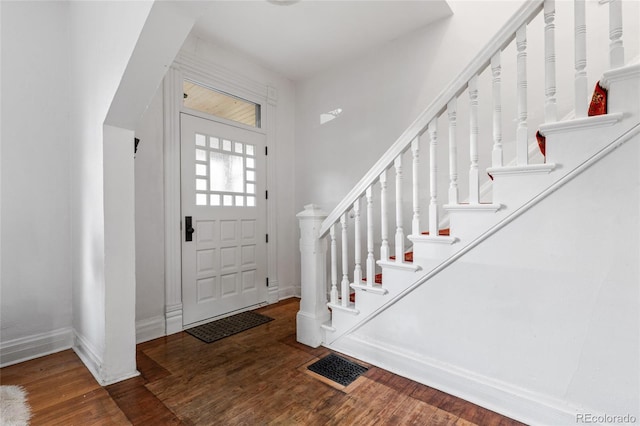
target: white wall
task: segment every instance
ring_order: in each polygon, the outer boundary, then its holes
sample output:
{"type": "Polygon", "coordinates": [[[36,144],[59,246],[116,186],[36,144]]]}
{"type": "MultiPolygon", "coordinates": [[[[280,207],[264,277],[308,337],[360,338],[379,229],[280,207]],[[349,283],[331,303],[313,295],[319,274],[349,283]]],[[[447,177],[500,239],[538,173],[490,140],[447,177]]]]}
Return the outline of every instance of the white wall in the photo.
{"type": "Polygon", "coordinates": [[[575,421],[575,413],[640,416],[640,326],[639,259],[640,176],[638,169],[640,139],[638,135],[482,243],[449,267],[356,331],[355,338],[364,344],[356,355],[370,361],[387,358],[379,365],[531,424],[564,424],[575,421]],[[564,421],[548,421],[553,413],[565,414],[564,421]]]}
{"type": "Polygon", "coordinates": [[[452,2],[453,16],[439,21],[426,28],[387,43],[329,70],[297,83],[296,92],[296,209],[310,202],[318,203],[330,211],[368,169],[443,88],[468,62],[517,8],[521,2],[452,2]],[[343,112],[338,118],[323,125],[319,121],[320,114],[342,107],[343,112]],[[492,26],[477,16],[486,16],[493,11],[492,26]]]}
{"type": "Polygon", "coordinates": [[[1,296],[1,364],[15,362],[34,353],[50,352],[70,347],[72,314],[71,291],[71,238],[72,226],[70,208],[70,141],[68,113],[69,97],[68,5],[61,2],[2,2],[1,46],[2,64],[2,149],[1,168],[2,172],[1,231],[2,257],[1,296]]]}
{"type": "MultiPolygon", "coordinates": [[[[118,224],[110,221],[118,216],[106,202],[105,184],[105,178],[110,179],[113,175],[110,171],[115,165],[104,168],[105,154],[113,153],[118,158],[110,146],[105,147],[103,143],[105,137],[103,124],[153,2],[74,2],[70,4],[71,14],[71,42],[73,54],[71,61],[73,88],[71,101],[72,175],[73,249],[73,325],[77,338],[76,349],[99,381],[104,382],[112,379],[111,373],[117,369],[106,357],[108,334],[118,330],[107,330],[107,304],[106,271],[105,233],[110,227],[118,224]]],[[[116,255],[108,260],[118,260],[116,255]]],[[[118,186],[107,189],[115,190],[118,186]]]]}
{"type": "Polygon", "coordinates": [[[79,91],[86,96],[77,101],[73,123],[78,125],[78,162],[76,186],[73,193],[74,209],[80,226],[74,254],[79,260],[74,276],[74,324],[77,337],[77,351],[102,385],[137,375],[135,368],[135,221],[133,143],[134,131],[195,20],[210,3],[204,2],[149,2],[108,2],[74,3],[72,10],[72,33],[75,37],[73,70],[77,72],[79,91]],[[87,240],[94,240],[97,244],[90,246],[87,240]]]}
{"type": "Polygon", "coordinates": [[[164,307],[165,303],[164,282],[164,231],[163,156],[163,98],[162,87],[159,88],[136,130],[135,136],[141,140],[135,159],[135,193],[136,281],[136,319],[138,331],[138,340],[144,340],[164,335],[164,307]]]}

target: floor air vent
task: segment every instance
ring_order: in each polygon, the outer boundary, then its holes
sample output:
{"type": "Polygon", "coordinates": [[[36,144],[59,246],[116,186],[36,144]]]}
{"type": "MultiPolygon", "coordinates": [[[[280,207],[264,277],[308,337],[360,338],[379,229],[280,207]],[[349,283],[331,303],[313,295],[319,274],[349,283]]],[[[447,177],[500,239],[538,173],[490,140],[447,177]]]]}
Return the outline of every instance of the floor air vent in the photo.
{"type": "Polygon", "coordinates": [[[335,354],[331,354],[308,366],[308,369],[313,372],[329,379],[346,387],[358,378],[362,374],[368,369],[335,354]]]}

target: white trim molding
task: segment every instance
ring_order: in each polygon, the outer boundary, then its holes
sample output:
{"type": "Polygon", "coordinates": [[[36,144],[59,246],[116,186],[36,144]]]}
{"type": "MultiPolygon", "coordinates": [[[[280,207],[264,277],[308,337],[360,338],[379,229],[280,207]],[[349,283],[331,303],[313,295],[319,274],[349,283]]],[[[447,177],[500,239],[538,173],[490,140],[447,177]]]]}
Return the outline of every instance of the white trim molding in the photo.
{"type": "Polygon", "coordinates": [[[165,76],[163,84],[164,106],[164,195],[165,269],[165,315],[166,319],[165,330],[167,335],[182,331],[181,242],[180,187],[180,133],[178,117],[180,105],[182,78],[179,68],[171,65],[165,76]]]}
{"type": "Polygon", "coordinates": [[[278,93],[276,88],[267,85],[267,101],[265,107],[265,125],[268,151],[267,160],[267,189],[271,195],[267,200],[267,232],[270,238],[267,247],[267,275],[269,279],[269,285],[267,299],[267,303],[276,303],[279,299],[279,283],[277,269],[277,248],[278,244],[277,213],[277,196],[278,192],[276,170],[277,172],[277,135],[276,131],[277,127],[277,107],[278,93]]]}
{"type": "Polygon", "coordinates": [[[19,363],[64,350],[69,349],[73,346],[73,331],[71,327],[66,327],[55,330],[15,339],[0,343],[0,368],[19,363]]]}

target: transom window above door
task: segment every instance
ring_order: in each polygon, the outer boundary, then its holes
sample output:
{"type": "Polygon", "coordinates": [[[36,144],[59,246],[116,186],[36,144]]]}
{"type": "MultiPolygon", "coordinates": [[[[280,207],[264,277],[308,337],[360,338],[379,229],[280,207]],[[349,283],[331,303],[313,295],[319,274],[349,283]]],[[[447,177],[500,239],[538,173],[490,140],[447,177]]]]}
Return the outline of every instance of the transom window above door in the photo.
{"type": "Polygon", "coordinates": [[[261,107],[260,105],[244,99],[205,87],[196,83],[184,79],[183,84],[183,106],[187,108],[257,128],[261,128],[261,107]]]}
{"type": "Polygon", "coordinates": [[[195,171],[196,205],[201,206],[217,206],[255,207],[256,181],[256,154],[254,145],[213,136],[195,133],[195,171]]]}

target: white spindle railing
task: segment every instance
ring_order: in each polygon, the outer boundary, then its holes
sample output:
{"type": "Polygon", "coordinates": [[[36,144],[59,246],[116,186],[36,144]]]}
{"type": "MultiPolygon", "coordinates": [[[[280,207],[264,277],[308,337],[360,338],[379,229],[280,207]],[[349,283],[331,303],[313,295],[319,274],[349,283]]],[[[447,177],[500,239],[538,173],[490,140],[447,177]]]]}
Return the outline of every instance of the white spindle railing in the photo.
{"type": "Polygon", "coordinates": [[[500,51],[491,57],[492,85],[493,109],[493,138],[492,161],[492,167],[503,167],[502,131],[502,112],[501,89],[501,60],[500,51]]]}
{"type": "Polygon", "coordinates": [[[527,120],[528,116],[527,103],[527,78],[526,65],[527,52],[526,25],[522,25],[516,32],[517,62],[517,107],[518,117],[516,145],[517,165],[528,165],[528,133],[527,120]]]}
{"type": "Polygon", "coordinates": [[[389,260],[388,226],[387,197],[387,171],[383,170],[381,174],[379,175],[380,189],[381,217],[381,238],[380,259],[385,262],[389,260]]]}
{"type": "Polygon", "coordinates": [[[555,42],[555,0],[546,0],[544,6],[545,36],[545,100],[544,115],[546,123],[557,121],[556,83],[556,65],[555,42]]]}
{"type": "Polygon", "coordinates": [[[345,307],[348,306],[350,289],[349,284],[348,267],[349,269],[348,258],[348,239],[347,216],[346,211],[341,217],[340,221],[341,225],[342,233],[342,269],[343,275],[341,283],[341,305],[345,307]]]}
{"type": "Polygon", "coordinates": [[[458,204],[458,185],[457,180],[458,176],[457,167],[457,142],[456,138],[457,124],[457,99],[454,97],[447,105],[447,113],[449,124],[449,181],[450,179],[449,188],[448,201],[450,205],[458,204]]]}
{"type": "Polygon", "coordinates": [[[479,132],[478,119],[478,100],[477,75],[474,75],[470,80],[468,84],[470,108],[469,114],[470,118],[470,136],[469,140],[470,152],[469,188],[469,204],[479,204],[479,172],[478,163],[479,159],[478,148],[478,136],[479,132]]]}
{"type": "MultiPolygon", "coordinates": [[[[438,237],[438,192],[437,121],[443,115],[448,125],[448,205],[459,204],[457,128],[458,116],[458,98],[467,90],[469,98],[469,204],[479,204],[479,113],[478,78],[488,68],[491,74],[492,130],[491,164],[495,168],[504,167],[503,126],[502,117],[504,99],[515,99],[516,143],[516,161],[518,166],[528,166],[528,137],[527,24],[544,9],[544,106],[544,121],[549,122],[557,121],[558,109],[556,94],[556,0],[531,0],[522,5],[516,14],[480,52],[461,73],[406,130],[327,217],[318,229],[308,232],[322,239],[329,234],[330,248],[330,302],[334,307],[350,309],[350,302],[348,213],[352,211],[354,222],[354,249],[353,283],[362,289],[363,274],[361,262],[362,253],[360,205],[363,197],[366,201],[366,291],[380,291],[375,285],[374,196],[375,184],[380,183],[380,261],[388,263],[390,256],[389,231],[389,203],[388,172],[393,166],[395,181],[395,267],[405,268],[405,235],[403,227],[403,156],[409,149],[412,160],[412,212],[411,235],[418,236],[421,232],[420,201],[420,136],[426,133],[429,138],[429,232],[432,237],[438,237]],[[514,40],[516,49],[516,88],[504,96],[509,87],[503,84],[502,52],[514,40]],[[337,227],[339,222],[341,229],[342,279],[338,290],[338,258],[337,227]]],[[[588,98],[587,75],[585,0],[574,0],[574,103],[577,118],[586,115],[588,98]]],[[[612,68],[624,66],[622,15],[622,1],[609,0],[609,61],[612,68]]],[[[305,249],[320,257],[323,245],[306,244],[305,249]]],[[[314,293],[326,302],[326,282],[322,282],[323,291],[314,293]]],[[[319,278],[322,272],[312,267],[307,269],[319,278]]]]}
{"type": "Polygon", "coordinates": [[[438,227],[439,223],[438,216],[437,176],[437,119],[433,119],[428,126],[428,130],[430,141],[430,149],[429,153],[430,159],[430,192],[429,215],[429,230],[430,236],[438,236],[438,227]]]}
{"type": "Polygon", "coordinates": [[[395,245],[395,254],[397,263],[402,263],[404,260],[404,242],[403,219],[403,204],[402,183],[403,179],[402,160],[402,156],[400,155],[394,160],[394,165],[396,173],[396,222],[395,245]]]}
{"type": "Polygon", "coordinates": [[[587,115],[588,100],[588,88],[586,68],[587,63],[586,48],[586,21],[585,0],[574,0],[574,21],[575,43],[575,99],[574,104],[575,114],[577,118],[584,117],[587,115]]]}
{"type": "Polygon", "coordinates": [[[609,47],[610,65],[611,68],[618,68],[624,66],[624,50],[622,38],[623,34],[622,7],[622,2],[619,0],[609,0],[609,35],[610,43],[609,47]]]}
{"type": "Polygon", "coordinates": [[[420,218],[419,195],[419,137],[416,137],[411,144],[411,150],[413,162],[412,173],[412,202],[413,206],[412,227],[412,235],[420,235],[420,218]]]}
{"type": "Polygon", "coordinates": [[[335,232],[335,224],[333,224],[330,229],[330,238],[331,244],[330,243],[331,278],[330,304],[337,304],[338,299],[337,278],[337,246],[335,232]]]}
{"type": "Polygon", "coordinates": [[[366,271],[367,286],[373,286],[375,279],[375,268],[374,245],[374,234],[373,211],[372,186],[366,189],[366,203],[367,225],[367,248],[366,271]]]}
{"type": "Polygon", "coordinates": [[[362,280],[361,255],[361,237],[360,214],[360,198],[354,202],[353,208],[354,218],[354,238],[355,242],[354,247],[355,248],[354,259],[355,264],[354,269],[354,284],[360,284],[362,280]]]}

